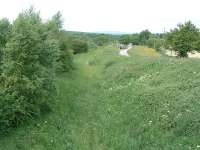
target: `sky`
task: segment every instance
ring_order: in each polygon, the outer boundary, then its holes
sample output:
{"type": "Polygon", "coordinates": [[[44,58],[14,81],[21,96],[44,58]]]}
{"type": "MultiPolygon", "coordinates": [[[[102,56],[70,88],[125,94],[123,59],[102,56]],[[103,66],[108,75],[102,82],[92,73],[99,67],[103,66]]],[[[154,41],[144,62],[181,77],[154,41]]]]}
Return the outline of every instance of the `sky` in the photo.
{"type": "Polygon", "coordinates": [[[0,0],[1,3],[0,8],[0,18],[7,17],[11,22],[15,19],[21,11],[27,9],[31,6],[34,6],[36,10],[40,11],[41,17],[45,20],[49,19],[53,15],[58,11],[62,13],[64,21],[64,29],[72,31],[95,32],[115,31],[113,32],[128,32],[132,33],[139,32],[145,29],[149,29],[151,32],[158,33],[168,31],[173,28],[179,23],[183,23],[186,21],[191,20],[198,27],[200,27],[200,14],[199,12],[200,0],[0,0]]]}

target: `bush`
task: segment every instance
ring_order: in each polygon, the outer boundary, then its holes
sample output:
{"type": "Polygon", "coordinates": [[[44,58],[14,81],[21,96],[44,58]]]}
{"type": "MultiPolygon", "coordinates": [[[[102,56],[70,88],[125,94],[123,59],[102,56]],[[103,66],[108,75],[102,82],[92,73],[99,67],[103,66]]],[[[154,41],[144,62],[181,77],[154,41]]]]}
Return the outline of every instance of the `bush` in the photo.
{"type": "Polygon", "coordinates": [[[79,40],[75,40],[73,41],[72,42],[72,49],[74,50],[74,54],[83,53],[87,52],[88,50],[88,44],[86,42],[79,40]]]}
{"type": "Polygon", "coordinates": [[[63,32],[62,25],[63,23],[61,14],[58,11],[47,24],[47,31],[50,35],[51,38],[58,41],[59,52],[58,57],[56,61],[56,68],[57,72],[66,72],[72,69],[73,68],[73,64],[72,53],[70,50],[70,42],[67,35],[66,34],[64,30],[63,32]]]}
{"type": "Polygon", "coordinates": [[[146,41],[146,45],[151,48],[153,48],[159,51],[164,45],[164,40],[163,39],[155,38],[150,38],[150,39],[146,41]]]}
{"type": "Polygon", "coordinates": [[[178,27],[173,30],[172,29],[170,33],[168,33],[167,38],[167,42],[172,49],[178,52],[178,55],[181,57],[187,57],[187,53],[192,50],[196,48],[197,48],[197,44],[200,38],[199,35],[199,29],[193,24],[189,21],[184,24],[179,24],[178,27]]]}
{"type": "Polygon", "coordinates": [[[35,13],[33,9],[31,9],[20,14],[13,24],[11,32],[11,37],[8,41],[4,50],[3,67],[3,71],[1,77],[1,88],[0,99],[0,129],[4,130],[10,127],[15,127],[22,123],[29,118],[40,115],[42,111],[43,112],[49,110],[50,107],[54,100],[55,92],[54,76],[55,74],[55,63],[59,50],[58,41],[52,39],[50,35],[46,31],[46,26],[42,22],[40,17],[38,13],[35,13]]]}

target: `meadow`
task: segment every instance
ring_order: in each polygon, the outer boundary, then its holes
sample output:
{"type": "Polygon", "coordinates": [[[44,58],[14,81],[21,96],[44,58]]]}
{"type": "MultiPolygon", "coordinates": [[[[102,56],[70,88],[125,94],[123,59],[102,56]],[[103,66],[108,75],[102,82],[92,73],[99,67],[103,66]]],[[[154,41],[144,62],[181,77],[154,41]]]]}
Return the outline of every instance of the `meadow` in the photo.
{"type": "Polygon", "coordinates": [[[5,150],[101,150],[168,150],[172,149],[181,150],[196,149],[200,148],[200,100],[200,83],[199,76],[200,64],[198,59],[178,58],[171,58],[158,53],[156,50],[141,46],[136,46],[129,51],[130,57],[119,56],[119,50],[114,45],[110,45],[91,50],[87,53],[79,54],[74,56],[74,61],[75,67],[73,71],[59,75],[56,80],[56,84],[58,93],[54,107],[52,112],[36,120],[33,120],[15,130],[11,131],[6,137],[1,136],[0,143],[0,149],[5,150]]]}

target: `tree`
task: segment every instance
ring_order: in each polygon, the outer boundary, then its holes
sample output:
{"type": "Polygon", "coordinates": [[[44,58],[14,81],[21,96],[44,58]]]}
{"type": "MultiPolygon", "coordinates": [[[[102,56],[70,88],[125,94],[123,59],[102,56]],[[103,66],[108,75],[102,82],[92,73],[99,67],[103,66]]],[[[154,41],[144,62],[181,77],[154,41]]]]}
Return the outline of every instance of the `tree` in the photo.
{"type": "Polygon", "coordinates": [[[8,39],[11,27],[10,22],[9,23],[8,19],[4,18],[5,19],[1,19],[0,22],[0,48],[1,48],[5,47],[7,40],[8,39]]]}
{"type": "Polygon", "coordinates": [[[130,42],[131,44],[131,39],[130,35],[123,35],[121,36],[120,37],[119,41],[121,44],[128,45],[130,42]]]}
{"type": "Polygon", "coordinates": [[[5,19],[1,19],[0,22],[0,74],[1,72],[1,68],[3,56],[3,47],[4,49],[7,42],[8,38],[10,34],[10,32],[11,26],[9,21],[7,20],[9,19],[3,18],[5,19]]]}
{"type": "Polygon", "coordinates": [[[167,38],[167,42],[173,50],[177,51],[179,56],[182,57],[187,57],[187,52],[188,52],[196,48],[195,42],[196,43],[199,39],[199,29],[193,24],[189,21],[184,24],[180,24],[173,30],[168,34],[167,38]]]}
{"type": "Polygon", "coordinates": [[[145,30],[139,33],[141,34],[139,36],[140,44],[145,45],[147,40],[149,40],[150,36],[151,36],[151,32],[150,31],[146,29],[147,30],[145,30]]]}
{"type": "Polygon", "coordinates": [[[43,112],[49,110],[51,105],[54,101],[55,89],[55,85],[54,80],[55,76],[55,62],[57,58],[58,50],[58,41],[51,39],[49,35],[44,31],[46,31],[46,27],[42,22],[39,14],[35,12],[33,8],[32,8],[20,14],[13,24],[11,31],[11,35],[7,42],[6,46],[4,50],[3,67],[3,71],[1,76],[0,107],[0,129],[6,129],[18,125],[28,118],[39,115],[43,112]]]}
{"type": "Polygon", "coordinates": [[[46,25],[47,27],[47,31],[50,36],[50,38],[58,41],[59,49],[59,55],[57,61],[57,71],[60,72],[66,72],[72,69],[73,68],[73,64],[72,53],[70,50],[69,41],[67,36],[64,31],[62,25],[63,27],[63,21],[62,16],[60,12],[58,12],[53,16],[51,20],[48,21],[46,25]]]}
{"type": "Polygon", "coordinates": [[[139,39],[139,35],[138,34],[134,34],[130,36],[130,42],[134,45],[139,45],[140,43],[139,39]]]}
{"type": "Polygon", "coordinates": [[[88,44],[85,42],[81,40],[75,39],[77,40],[73,40],[72,43],[72,49],[74,50],[74,54],[83,53],[87,52],[88,50],[88,44]]]}
{"type": "Polygon", "coordinates": [[[104,34],[99,34],[101,35],[96,35],[96,37],[94,37],[94,41],[98,46],[102,46],[108,44],[110,41],[110,37],[108,35],[104,34]]]}
{"type": "Polygon", "coordinates": [[[152,37],[154,38],[150,38],[146,41],[146,45],[151,48],[153,48],[157,50],[160,50],[164,45],[164,39],[162,39],[158,37],[152,37]]]}

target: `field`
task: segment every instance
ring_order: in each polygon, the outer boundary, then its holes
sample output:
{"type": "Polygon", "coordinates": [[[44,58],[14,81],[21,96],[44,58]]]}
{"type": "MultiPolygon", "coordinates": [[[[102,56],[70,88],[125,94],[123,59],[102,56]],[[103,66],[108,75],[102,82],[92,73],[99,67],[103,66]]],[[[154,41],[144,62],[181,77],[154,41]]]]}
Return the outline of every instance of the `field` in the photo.
{"type": "Polygon", "coordinates": [[[200,148],[200,80],[200,63],[198,59],[176,58],[172,58],[158,54],[155,50],[140,46],[136,46],[129,51],[130,57],[118,56],[119,50],[112,45],[94,49],[87,53],[76,55],[74,59],[76,68],[70,73],[60,75],[57,79],[58,95],[54,111],[37,120],[28,123],[5,137],[2,136],[0,140],[0,149],[4,150],[102,150],[181,150],[196,149],[200,148]]]}

